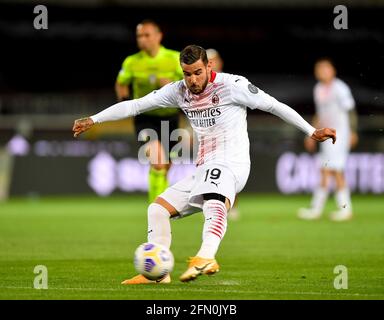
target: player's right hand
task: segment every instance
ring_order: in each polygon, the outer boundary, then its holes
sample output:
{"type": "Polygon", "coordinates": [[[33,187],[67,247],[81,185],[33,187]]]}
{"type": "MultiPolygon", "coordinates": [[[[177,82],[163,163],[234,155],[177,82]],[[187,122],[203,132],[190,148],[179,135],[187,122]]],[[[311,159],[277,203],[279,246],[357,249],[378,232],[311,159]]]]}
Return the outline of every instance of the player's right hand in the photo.
{"type": "Polygon", "coordinates": [[[85,118],[83,118],[75,120],[74,123],[72,130],[74,133],[74,135],[72,135],[76,138],[79,135],[85,131],[86,131],[91,128],[94,124],[93,120],[89,117],[85,118]]]}
{"type": "Polygon", "coordinates": [[[332,141],[333,145],[336,141],[336,130],[332,128],[322,128],[320,129],[316,129],[312,135],[311,138],[317,141],[322,142],[328,139],[332,139],[332,141]]]}

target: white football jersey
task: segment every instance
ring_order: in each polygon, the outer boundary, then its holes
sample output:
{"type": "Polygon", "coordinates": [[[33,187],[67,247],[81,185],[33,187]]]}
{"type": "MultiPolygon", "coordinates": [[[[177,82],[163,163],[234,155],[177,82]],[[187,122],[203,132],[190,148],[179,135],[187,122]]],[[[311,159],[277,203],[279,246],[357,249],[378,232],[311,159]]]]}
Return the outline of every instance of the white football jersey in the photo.
{"type": "Polygon", "coordinates": [[[210,81],[204,91],[200,94],[191,93],[183,80],[171,83],[149,94],[142,98],[118,103],[103,111],[91,117],[94,122],[101,122],[121,119],[161,107],[179,106],[186,115],[198,138],[199,146],[197,165],[213,162],[228,165],[250,165],[249,144],[246,116],[246,108],[258,109],[275,114],[287,122],[294,125],[308,135],[312,135],[315,129],[299,115],[296,111],[267,94],[252,84],[245,77],[224,73],[218,73],[212,72],[210,81]]]}
{"type": "Polygon", "coordinates": [[[350,128],[348,112],[356,106],[350,89],[346,83],[336,77],[329,85],[318,82],[314,88],[314,98],[316,109],[316,113],[320,122],[320,127],[328,127],[335,128],[338,135],[338,139],[347,134],[349,134],[350,128]]]}
{"type": "Polygon", "coordinates": [[[249,84],[244,78],[239,77],[235,79],[228,74],[220,73],[214,73],[204,92],[198,95],[191,93],[187,88],[184,81],[180,83],[180,94],[178,104],[188,118],[193,129],[198,139],[199,146],[196,164],[199,165],[213,161],[217,163],[231,163],[235,164],[250,163],[249,154],[249,141],[248,137],[246,116],[247,116],[246,106],[235,102],[232,89],[234,81],[242,81],[249,84]]]}

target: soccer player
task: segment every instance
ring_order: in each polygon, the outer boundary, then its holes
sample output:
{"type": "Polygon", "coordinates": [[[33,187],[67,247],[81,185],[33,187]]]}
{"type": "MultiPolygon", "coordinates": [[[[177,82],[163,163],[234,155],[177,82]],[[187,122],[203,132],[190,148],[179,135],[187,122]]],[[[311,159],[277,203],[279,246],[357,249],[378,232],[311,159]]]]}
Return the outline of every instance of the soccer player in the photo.
{"type": "MultiPolygon", "coordinates": [[[[201,46],[189,45],[180,52],[180,62],[184,75],[184,80],[174,82],[154,91],[142,98],[118,103],[90,117],[74,120],[73,131],[75,137],[92,127],[96,123],[120,119],[137,115],[143,112],[157,108],[165,108],[176,105],[184,111],[198,137],[199,147],[195,173],[166,189],[148,208],[148,242],[159,243],[169,248],[171,244],[171,233],[170,218],[182,218],[202,210],[205,218],[202,235],[202,244],[195,257],[190,258],[187,270],[181,275],[180,280],[186,282],[204,274],[213,274],[219,271],[219,266],[215,258],[216,253],[227,228],[227,213],[233,204],[235,197],[245,186],[250,170],[249,142],[246,123],[247,108],[258,109],[274,114],[298,128],[313,139],[321,142],[330,138],[336,142],[336,130],[328,128],[315,129],[291,108],[273,98],[241,76],[224,73],[213,72],[205,51],[201,46]]],[[[156,283],[138,275],[122,282],[124,284],[135,284],[156,283]]],[[[171,279],[169,274],[158,282],[169,283],[171,279]]]]}
{"type": "MultiPolygon", "coordinates": [[[[317,219],[322,215],[323,209],[328,197],[330,185],[330,180],[334,179],[336,183],[336,189],[335,196],[338,210],[332,213],[330,218],[335,221],[343,221],[352,218],[352,207],[350,193],[345,178],[344,172],[347,159],[350,148],[356,145],[358,138],[356,131],[357,127],[357,118],[355,108],[355,103],[350,89],[346,83],[336,77],[336,70],[334,65],[330,59],[326,58],[322,58],[316,62],[314,70],[315,76],[318,81],[314,88],[314,98],[316,109],[316,113],[313,120],[313,126],[330,126],[336,129],[338,134],[338,143],[333,145],[328,141],[320,145],[321,175],[320,185],[315,190],[313,194],[310,208],[301,208],[298,213],[298,216],[303,219],[317,219]]],[[[310,153],[316,150],[316,141],[305,138],[305,147],[310,153]]]]}
{"type": "MultiPolygon", "coordinates": [[[[158,24],[151,20],[145,20],[137,25],[136,32],[137,44],[140,50],[138,53],[128,56],[123,63],[115,84],[115,90],[119,101],[126,100],[131,96],[135,99],[142,97],[151,92],[173,81],[182,79],[182,71],[179,62],[179,52],[165,48],[161,43],[163,35],[158,24]],[[129,91],[132,87],[132,93],[129,91]]],[[[167,174],[171,164],[168,160],[168,154],[160,140],[161,134],[161,121],[169,121],[169,133],[178,128],[179,112],[177,108],[160,109],[149,111],[134,118],[135,128],[138,139],[145,143],[151,129],[155,131],[159,139],[150,142],[146,144],[147,150],[145,151],[149,154],[150,166],[148,186],[148,195],[150,204],[161,193],[166,189],[168,185],[167,174]]],[[[169,141],[169,148],[170,150],[177,141],[169,141]]]]}
{"type": "Polygon", "coordinates": [[[218,51],[212,48],[210,48],[206,50],[206,51],[208,59],[211,63],[212,70],[216,72],[223,72],[224,61],[218,51]]]}

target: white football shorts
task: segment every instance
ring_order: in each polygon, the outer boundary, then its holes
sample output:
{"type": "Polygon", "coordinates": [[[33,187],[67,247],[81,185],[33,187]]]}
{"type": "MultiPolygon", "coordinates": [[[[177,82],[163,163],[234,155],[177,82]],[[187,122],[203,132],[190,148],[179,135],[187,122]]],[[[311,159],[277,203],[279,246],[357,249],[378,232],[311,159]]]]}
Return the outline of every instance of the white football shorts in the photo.
{"type": "Polygon", "coordinates": [[[350,134],[343,134],[337,135],[337,139],[334,145],[331,141],[333,140],[329,139],[321,143],[320,144],[320,154],[321,168],[339,171],[344,171],[350,149],[350,134]]]}
{"type": "Polygon", "coordinates": [[[232,208],[236,194],[240,192],[244,187],[247,181],[250,171],[250,165],[232,166],[230,167],[226,165],[211,163],[207,163],[197,167],[194,174],[185,178],[168,188],[158,196],[165,200],[175,208],[180,214],[174,218],[179,218],[201,211],[203,206],[203,195],[207,193],[216,193],[224,196],[228,198],[232,208]]]}

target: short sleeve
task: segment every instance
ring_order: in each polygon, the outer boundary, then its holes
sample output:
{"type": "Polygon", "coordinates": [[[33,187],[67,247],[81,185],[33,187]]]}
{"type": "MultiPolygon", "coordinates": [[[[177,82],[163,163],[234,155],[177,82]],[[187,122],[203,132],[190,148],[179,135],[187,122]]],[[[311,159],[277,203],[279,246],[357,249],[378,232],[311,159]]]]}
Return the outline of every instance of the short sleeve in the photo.
{"type": "Polygon", "coordinates": [[[132,77],[131,61],[130,57],[127,57],[124,61],[120,70],[117,77],[117,82],[122,85],[128,85],[131,83],[132,77]]]}
{"type": "Polygon", "coordinates": [[[337,87],[336,86],[337,93],[336,91],[337,99],[339,104],[343,109],[348,111],[353,109],[355,106],[355,102],[350,89],[348,85],[341,81],[339,81],[337,87]]]}

